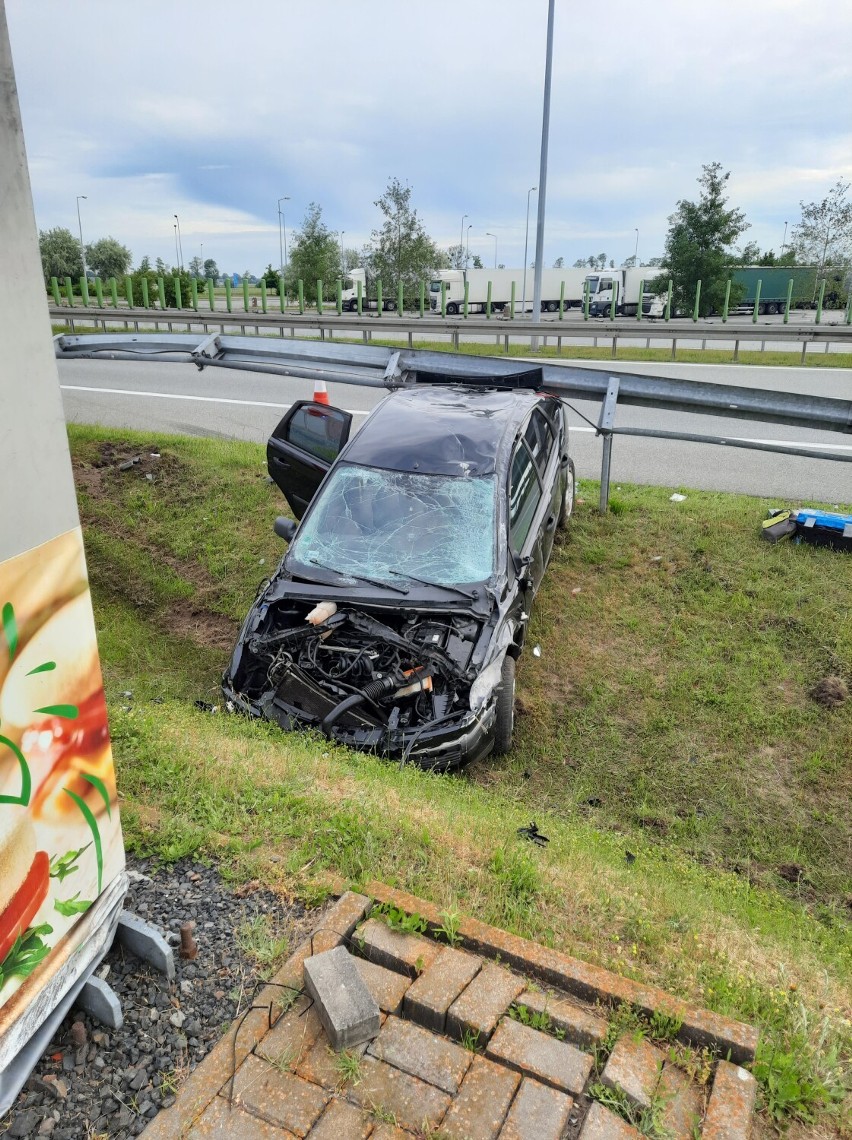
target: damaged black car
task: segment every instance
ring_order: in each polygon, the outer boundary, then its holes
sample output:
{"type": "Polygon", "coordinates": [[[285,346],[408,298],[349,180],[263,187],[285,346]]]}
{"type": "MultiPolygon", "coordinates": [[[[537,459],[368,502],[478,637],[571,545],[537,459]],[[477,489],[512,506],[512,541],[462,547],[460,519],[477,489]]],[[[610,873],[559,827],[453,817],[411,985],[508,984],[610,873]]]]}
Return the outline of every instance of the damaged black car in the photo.
{"type": "Polygon", "coordinates": [[[269,471],[300,523],[279,517],[274,527],[290,546],[270,581],[262,587],[242,629],[222,684],[233,709],[277,722],[283,730],[315,729],[338,743],[442,772],[511,747],[514,724],[515,663],[523,648],[532,602],[548,563],[557,528],[566,526],[574,506],[574,465],[569,456],[566,415],[560,400],[535,391],[541,370],[532,370],[513,387],[488,386],[416,384],[389,394],[350,440],[351,415],[329,405],[302,401],[292,406],[272,434],[267,449],[269,471]]]}

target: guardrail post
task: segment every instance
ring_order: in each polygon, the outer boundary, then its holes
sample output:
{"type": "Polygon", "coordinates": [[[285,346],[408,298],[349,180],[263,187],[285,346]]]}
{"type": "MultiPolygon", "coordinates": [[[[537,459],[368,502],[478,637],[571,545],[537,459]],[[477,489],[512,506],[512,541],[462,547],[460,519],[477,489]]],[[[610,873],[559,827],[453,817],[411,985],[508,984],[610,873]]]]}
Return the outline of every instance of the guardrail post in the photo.
{"type": "Polygon", "coordinates": [[[134,308],[134,298],[132,280],[130,276],[126,275],[124,279],[125,296],[129,307],[134,308]]]}
{"type": "Polygon", "coordinates": [[[671,279],[669,279],[667,293],[667,297],[664,318],[667,323],[670,320],[672,303],[673,283],[671,279]]]}
{"type": "Polygon", "coordinates": [[[617,316],[618,312],[619,288],[619,284],[617,281],[613,281],[613,292],[610,310],[610,318],[613,319],[617,316]]]}
{"type": "MultiPolygon", "coordinates": [[[[148,288],[148,280],[143,274],[140,278],[140,285],[142,296],[143,305],[146,309],[150,308],[148,288]]],[[[99,290],[99,296],[100,294],[100,288],[99,290]]]]}
{"type": "Polygon", "coordinates": [[[583,310],[583,319],[588,322],[590,314],[589,312],[590,302],[590,289],[588,280],[584,280],[584,287],[583,310]]]}
{"type": "Polygon", "coordinates": [[[98,307],[102,308],[104,303],[103,298],[103,289],[101,279],[97,276],[95,279],[95,286],[97,303],[98,307]]]}
{"type": "Polygon", "coordinates": [[[516,284],[514,280],[511,283],[510,313],[510,319],[514,319],[515,315],[516,284]]]}
{"type": "Polygon", "coordinates": [[[788,286],[785,307],[783,323],[788,325],[792,298],[792,294],[794,283],[794,279],[790,278],[788,282],[788,286]]]}
{"type": "Polygon", "coordinates": [[[241,281],[244,304],[244,311],[249,312],[249,282],[244,276],[241,281]]]}
{"type": "Polygon", "coordinates": [[[758,279],[756,283],[755,298],[753,309],[753,323],[757,323],[759,314],[759,309],[762,286],[762,279],[758,279]]]}
{"type": "Polygon", "coordinates": [[[464,285],[463,313],[464,319],[468,319],[469,303],[469,283],[466,279],[464,285]]]}
{"type": "Polygon", "coordinates": [[[598,424],[598,434],[603,436],[602,464],[601,475],[599,509],[600,514],[607,514],[610,485],[611,458],[612,448],[612,430],[614,425],[619,388],[619,377],[609,377],[607,392],[602,406],[598,424]]]}
{"type": "Polygon", "coordinates": [[[423,319],[425,311],[425,281],[421,280],[419,284],[419,314],[421,319],[423,319]]]}
{"type": "Polygon", "coordinates": [[[316,304],[318,315],[323,315],[323,283],[322,279],[317,279],[317,283],[316,287],[317,291],[317,299],[316,304]]]}
{"type": "Polygon", "coordinates": [[[446,316],[446,282],[442,280],[441,283],[441,314],[444,319],[446,316]]]}
{"type": "Polygon", "coordinates": [[[699,307],[702,281],[699,279],[696,285],[695,297],[692,320],[697,323],[699,312],[699,307]]]}
{"type": "Polygon", "coordinates": [[[118,308],[118,300],[117,283],[115,278],[111,277],[109,280],[110,294],[111,292],[112,308],[118,308]]]}
{"type": "Polygon", "coordinates": [[[852,289],[850,289],[847,301],[845,317],[845,323],[848,325],[852,325],[852,289]]]}
{"type": "Polygon", "coordinates": [[[197,279],[193,276],[191,279],[191,300],[193,311],[198,312],[198,296],[197,279]]]}
{"type": "Polygon", "coordinates": [[[304,284],[303,279],[299,279],[297,283],[298,295],[298,303],[300,315],[303,315],[305,310],[304,291],[304,284]]]}
{"type": "Polygon", "coordinates": [[[73,284],[70,276],[65,276],[65,286],[68,306],[74,307],[73,284]]]}
{"type": "Polygon", "coordinates": [[[491,319],[492,309],[492,283],[489,279],[487,283],[486,314],[486,319],[491,319]]]}
{"type": "MultiPolygon", "coordinates": [[[[223,279],[225,288],[226,308],[229,313],[232,312],[232,296],[231,277],[226,275],[223,279]]],[[[162,290],[161,292],[161,298],[162,296],[162,290]]]]}
{"type": "Polygon", "coordinates": [[[826,281],[824,278],[820,283],[815,321],[816,324],[820,324],[822,315],[824,296],[826,285],[826,281]]]}
{"type": "Polygon", "coordinates": [[[342,313],[342,306],[343,304],[342,297],[343,280],[339,276],[336,281],[336,310],[339,317],[342,313]]]}
{"type": "Polygon", "coordinates": [[[363,294],[362,283],[359,279],[356,284],[357,311],[359,316],[362,316],[363,310],[363,294]]]}
{"type": "Polygon", "coordinates": [[[261,278],[261,303],[262,311],[265,315],[267,312],[267,289],[266,278],[261,278]]]}
{"type": "Polygon", "coordinates": [[[728,315],[732,280],[729,278],[726,284],[726,288],[722,316],[722,322],[726,323],[728,319],[728,315]]]}
{"type": "Polygon", "coordinates": [[[404,284],[402,280],[398,281],[397,310],[398,317],[401,318],[403,314],[404,306],[404,284]]]}
{"type": "Polygon", "coordinates": [[[377,290],[377,315],[380,317],[383,309],[383,296],[382,283],[380,278],[377,278],[376,284],[377,290]]]}
{"type": "Polygon", "coordinates": [[[639,298],[637,306],[637,320],[642,320],[642,310],[644,294],[644,279],[640,280],[639,294],[639,298]]]}
{"type": "Polygon", "coordinates": [[[209,307],[211,312],[215,311],[215,290],[214,283],[212,278],[207,278],[207,285],[208,299],[209,307]]]}
{"type": "Polygon", "coordinates": [[[180,309],[183,307],[182,302],[182,294],[180,278],[179,276],[174,276],[173,278],[175,293],[175,308],[180,309]]]}
{"type": "Polygon", "coordinates": [[[55,304],[58,308],[62,304],[61,295],[58,280],[56,276],[51,276],[51,288],[55,304]]]}
{"type": "Polygon", "coordinates": [[[277,279],[277,286],[279,298],[279,308],[283,314],[286,310],[286,293],[283,275],[279,275],[277,279]]]}
{"type": "Polygon", "coordinates": [[[88,282],[84,273],[80,280],[81,296],[84,307],[88,307],[89,301],[88,282]]]}
{"type": "Polygon", "coordinates": [[[560,287],[559,316],[559,320],[563,320],[564,316],[564,301],[565,283],[562,279],[560,287]]]}

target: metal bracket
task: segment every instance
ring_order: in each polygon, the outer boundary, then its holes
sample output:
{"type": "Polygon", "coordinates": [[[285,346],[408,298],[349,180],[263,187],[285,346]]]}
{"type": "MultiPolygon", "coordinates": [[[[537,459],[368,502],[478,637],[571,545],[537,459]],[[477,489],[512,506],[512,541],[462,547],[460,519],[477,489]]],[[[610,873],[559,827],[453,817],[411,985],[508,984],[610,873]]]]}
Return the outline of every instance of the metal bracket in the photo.
{"type": "Polygon", "coordinates": [[[618,377],[610,376],[608,382],[607,391],[602,405],[596,434],[603,436],[603,445],[599,510],[601,514],[607,514],[610,485],[611,456],[612,448],[612,434],[614,426],[620,382],[618,377]]]}

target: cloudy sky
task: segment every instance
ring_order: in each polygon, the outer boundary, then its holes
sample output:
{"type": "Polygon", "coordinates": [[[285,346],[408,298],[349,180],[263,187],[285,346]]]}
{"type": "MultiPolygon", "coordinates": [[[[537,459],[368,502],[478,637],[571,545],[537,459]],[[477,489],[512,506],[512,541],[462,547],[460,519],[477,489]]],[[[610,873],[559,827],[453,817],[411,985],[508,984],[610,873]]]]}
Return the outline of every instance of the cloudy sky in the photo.
{"type": "MultiPolygon", "coordinates": [[[[203,249],[223,270],[256,272],[279,259],[277,199],[283,195],[288,234],[299,225],[308,202],[318,201],[329,229],[344,232],[344,245],[361,248],[380,219],[374,202],[393,175],[407,182],[430,235],[445,247],[469,229],[470,250],[493,264],[495,233],[500,263],[522,265],[527,191],[538,183],[547,0],[333,0],[168,0],[6,0],[38,225],[77,227],[76,196],[81,194],[85,241],[111,233],[141,255],[175,262],[174,213],[179,214],[185,262],[203,249]]],[[[779,251],[786,223],[798,220],[800,200],[820,199],[837,179],[852,179],[852,3],[846,0],[557,0],[545,249],[547,263],[602,252],[620,261],[639,247],[640,261],[662,253],[667,218],[679,198],[696,196],[701,164],[719,160],[730,173],[731,197],[752,222],[746,238],[779,251]]]]}

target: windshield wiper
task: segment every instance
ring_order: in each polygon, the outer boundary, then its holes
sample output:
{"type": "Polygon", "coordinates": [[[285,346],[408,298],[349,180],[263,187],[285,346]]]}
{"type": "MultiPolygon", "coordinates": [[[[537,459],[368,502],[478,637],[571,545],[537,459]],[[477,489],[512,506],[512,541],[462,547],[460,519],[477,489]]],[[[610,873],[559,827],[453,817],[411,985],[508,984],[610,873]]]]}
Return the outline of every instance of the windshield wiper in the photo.
{"type": "Polygon", "coordinates": [[[348,578],[353,580],[367,583],[382,588],[387,588],[402,594],[406,594],[409,592],[406,588],[390,583],[362,575],[341,570],[323,563],[311,557],[308,561],[312,564],[344,578],[348,578]]]}
{"type": "Polygon", "coordinates": [[[398,577],[403,577],[429,587],[443,589],[455,592],[473,601],[477,601],[480,596],[477,592],[468,591],[456,585],[433,582],[415,575],[409,572],[402,572],[391,569],[388,572],[398,577]]]}

